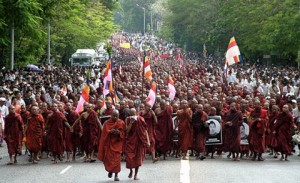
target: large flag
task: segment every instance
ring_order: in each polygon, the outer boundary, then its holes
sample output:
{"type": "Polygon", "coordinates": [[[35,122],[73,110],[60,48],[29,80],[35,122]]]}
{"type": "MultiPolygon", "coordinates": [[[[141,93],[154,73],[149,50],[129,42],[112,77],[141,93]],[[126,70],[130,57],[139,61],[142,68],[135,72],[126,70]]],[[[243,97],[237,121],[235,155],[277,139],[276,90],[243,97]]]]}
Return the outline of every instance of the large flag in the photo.
{"type": "Polygon", "coordinates": [[[152,72],[150,67],[150,63],[148,57],[146,56],[143,58],[145,59],[144,64],[144,75],[147,80],[150,81],[152,80],[152,72]]]}
{"type": "Polygon", "coordinates": [[[230,40],[226,54],[226,62],[228,66],[232,65],[236,63],[240,62],[240,60],[239,56],[241,55],[239,50],[238,46],[234,37],[233,36],[230,40]]]}
{"type": "Polygon", "coordinates": [[[148,97],[147,96],[146,102],[150,104],[152,108],[154,104],[156,99],[156,93],[157,89],[156,82],[153,81],[151,85],[151,86],[148,97]]]}
{"type": "Polygon", "coordinates": [[[89,95],[90,89],[88,85],[89,84],[84,84],[81,95],[80,100],[79,99],[78,104],[76,108],[76,112],[80,113],[81,112],[83,111],[83,105],[85,102],[89,102],[89,95]]]}
{"type": "Polygon", "coordinates": [[[176,94],[176,90],[174,86],[174,82],[171,76],[172,75],[169,75],[168,80],[168,86],[169,94],[169,98],[171,101],[174,100],[175,94],[176,94]]]}
{"type": "Polygon", "coordinates": [[[112,78],[112,69],[111,62],[112,61],[108,60],[106,68],[104,75],[103,84],[103,93],[104,97],[109,94],[110,91],[113,91],[112,78]]]}

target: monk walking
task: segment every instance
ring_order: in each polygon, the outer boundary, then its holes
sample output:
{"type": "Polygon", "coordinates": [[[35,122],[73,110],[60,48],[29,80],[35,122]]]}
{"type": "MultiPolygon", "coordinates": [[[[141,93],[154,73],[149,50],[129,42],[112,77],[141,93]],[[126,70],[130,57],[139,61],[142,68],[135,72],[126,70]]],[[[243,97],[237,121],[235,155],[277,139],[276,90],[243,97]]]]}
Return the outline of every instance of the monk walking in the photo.
{"type": "Polygon", "coordinates": [[[198,155],[197,158],[198,159],[202,160],[206,158],[205,155],[206,151],[205,146],[206,140],[209,134],[209,127],[207,123],[204,123],[208,120],[208,116],[203,110],[203,105],[201,104],[197,104],[196,108],[196,112],[192,115],[192,122],[195,138],[195,144],[194,148],[198,155]]]}
{"type": "Polygon", "coordinates": [[[129,178],[132,178],[133,172],[133,168],[135,169],[134,180],[140,180],[137,176],[139,168],[142,164],[143,161],[145,157],[145,152],[147,147],[150,147],[150,142],[147,131],[147,126],[143,118],[139,116],[137,116],[136,111],[137,110],[133,108],[131,109],[130,110],[130,117],[127,117],[125,122],[126,124],[126,137],[125,148],[126,164],[126,168],[130,169],[129,178]]]}
{"type": "Polygon", "coordinates": [[[142,110],[140,115],[143,117],[147,125],[147,130],[149,137],[150,142],[150,146],[147,150],[147,153],[151,153],[152,157],[153,163],[159,160],[159,158],[156,158],[155,155],[155,137],[154,133],[155,127],[157,123],[157,118],[154,112],[151,108],[151,105],[147,103],[145,105],[145,109],[143,111],[142,110]]]}
{"type": "Polygon", "coordinates": [[[178,137],[179,147],[182,153],[183,158],[181,159],[186,160],[187,160],[187,152],[190,147],[192,147],[193,139],[193,128],[191,123],[192,117],[192,111],[189,107],[188,109],[188,102],[185,100],[184,99],[181,103],[181,105],[182,109],[177,112],[178,122],[178,137]]]}
{"type": "Polygon", "coordinates": [[[227,152],[228,151],[233,155],[234,161],[238,161],[240,160],[239,156],[240,148],[240,143],[241,137],[240,132],[240,128],[243,122],[243,116],[241,112],[236,109],[236,103],[234,102],[230,104],[230,110],[227,114],[225,118],[224,137],[224,150],[225,148],[227,152]]]}
{"type": "Polygon", "coordinates": [[[160,103],[160,107],[155,110],[155,112],[157,116],[157,123],[155,131],[156,135],[156,148],[157,152],[163,154],[163,158],[164,160],[168,151],[172,150],[173,140],[173,130],[172,111],[173,113],[172,107],[167,105],[165,101],[161,101],[160,103]]]}
{"type": "Polygon", "coordinates": [[[52,104],[52,111],[53,113],[48,116],[47,126],[48,134],[48,150],[52,153],[54,160],[53,159],[55,165],[57,162],[57,158],[62,161],[61,157],[64,152],[65,146],[64,147],[64,142],[63,129],[65,124],[72,132],[72,130],[66,119],[65,115],[58,110],[58,107],[56,103],[52,104]]]}
{"type": "Polygon", "coordinates": [[[103,162],[106,171],[108,171],[108,177],[111,178],[113,173],[115,173],[114,181],[119,181],[118,174],[121,170],[121,157],[122,151],[126,128],[124,121],[123,122],[120,118],[119,120],[119,114],[118,110],[114,110],[112,113],[111,117],[109,120],[105,121],[103,127],[100,140],[98,152],[98,159],[103,162]]]}
{"type": "Polygon", "coordinates": [[[92,104],[90,104],[86,103],[86,109],[87,111],[82,113],[79,118],[75,121],[71,128],[75,129],[74,128],[80,120],[82,124],[83,131],[81,139],[82,141],[82,147],[86,154],[86,158],[85,162],[91,162],[91,163],[96,161],[93,157],[94,152],[98,146],[100,125],[101,126],[97,113],[92,109],[92,104]]]}
{"type": "Polygon", "coordinates": [[[43,128],[44,122],[43,116],[40,114],[39,113],[39,108],[36,106],[32,106],[31,109],[31,113],[29,117],[25,128],[26,146],[31,155],[30,161],[31,161],[31,159],[34,164],[38,162],[38,154],[39,152],[42,148],[43,128]]]}
{"type": "Polygon", "coordinates": [[[254,155],[252,159],[253,161],[256,160],[258,154],[258,161],[265,161],[262,157],[262,153],[264,153],[265,149],[265,133],[267,124],[269,120],[268,117],[268,111],[261,108],[260,102],[259,100],[255,100],[254,105],[255,109],[251,112],[250,117],[250,122],[249,120],[250,126],[250,131],[249,138],[250,150],[254,152],[254,155]]]}
{"type": "Polygon", "coordinates": [[[10,160],[11,161],[6,164],[10,165],[14,163],[17,163],[17,153],[18,155],[21,151],[22,147],[22,142],[20,136],[22,134],[24,126],[23,123],[23,121],[20,115],[16,113],[15,108],[12,104],[8,109],[9,110],[9,114],[4,118],[5,124],[4,133],[10,159],[10,160]],[[14,161],[13,158],[13,154],[14,156],[14,161]]]}
{"type": "Polygon", "coordinates": [[[284,105],[282,109],[282,113],[279,114],[277,118],[277,120],[274,126],[274,129],[273,134],[275,134],[277,141],[277,148],[276,146],[277,151],[281,153],[281,157],[280,160],[283,160],[288,161],[287,156],[291,153],[292,149],[292,143],[291,145],[292,140],[292,136],[291,129],[294,128],[296,129],[296,125],[294,123],[292,114],[290,114],[288,105],[284,105]]]}

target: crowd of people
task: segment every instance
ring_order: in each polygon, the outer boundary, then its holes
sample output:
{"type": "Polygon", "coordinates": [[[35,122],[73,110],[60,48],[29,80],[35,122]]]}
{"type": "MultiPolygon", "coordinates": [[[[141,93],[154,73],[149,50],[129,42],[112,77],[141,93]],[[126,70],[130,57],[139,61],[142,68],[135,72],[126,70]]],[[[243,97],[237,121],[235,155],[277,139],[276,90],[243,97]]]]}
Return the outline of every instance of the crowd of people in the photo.
{"type": "Polygon", "coordinates": [[[115,56],[112,71],[114,91],[107,97],[103,97],[103,74],[105,70],[105,63],[93,68],[67,67],[56,66],[46,68],[42,66],[43,72],[35,72],[23,68],[11,71],[3,69],[0,73],[0,96],[1,124],[0,143],[6,142],[10,158],[8,165],[17,163],[17,155],[22,154],[22,141],[30,154],[29,161],[35,163],[39,162],[43,154],[51,155],[54,164],[63,159],[65,153],[67,162],[74,160],[78,154],[85,156],[85,162],[96,162],[96,157],[103,162],[110,178],[115,173],[114,180],[119,181],[118,174],[122,156],[126,161],[126,168],[130,169],[129,178],[138,179],[137,174],[147,152],[151,155],[153,162],[173,156],[180,157],[184,160],[196,155],[196,159],[204,160],[211,152],[211,158],[215,152],[220,155],[224,152],[228,152],[228,158],[238,161],[245,156],[249,159],[263,161],[263,153],[269,151],[276,158],[280,155],[280,160],[286,160],[295,150],[292,137],[297,131],[300,123],[300,82],[298,69],[284,66],[270,67],[241,63],[228,68],[228,74],[223,74],[224,59],[211,57],[198,59],[195,54],[186,54],[181,50],[170,44],[151,35],[147,35],[118,33],[112,37],[111,43],[117,56],[115,56]],[[153,107],[145,101],[152,83],[142,78],[141,63],[144,53],[140,49],[146,45],[151,51],[147,52],[150,58],[152,75],[157,84],[156,102],[153,107]],[[206,141],[209,135],[209,126],[206,122],[210,116],[221,116],[222,136],[223,143],[219,145],[206,145],[206,141]],[[90,90],[88,103],[84,103],[84,110],[80,113],[75,112],[84,84],[88,78],[90,90]],[[241,128],[243,121],[249,125],[248,144],[241,144],[241,128]],[[170,100],[168,88],[168,75],[173,77],[176,93],[174,100],[170,100]],[[129,41],[133,47],[127,49],[117,46],[124,41],[129,41]],[[174,125],[172,118],[175,112],[179,123],[174,125]],[[102,116],[111,116],[104,122],[100,120],[102,116]],[[159,56],[169,54],[169,58],[159,56]],[[178,134],[178,142],[173,139],[178,134]],[[116,94],[121,101],[115,100],[116,94]]]}

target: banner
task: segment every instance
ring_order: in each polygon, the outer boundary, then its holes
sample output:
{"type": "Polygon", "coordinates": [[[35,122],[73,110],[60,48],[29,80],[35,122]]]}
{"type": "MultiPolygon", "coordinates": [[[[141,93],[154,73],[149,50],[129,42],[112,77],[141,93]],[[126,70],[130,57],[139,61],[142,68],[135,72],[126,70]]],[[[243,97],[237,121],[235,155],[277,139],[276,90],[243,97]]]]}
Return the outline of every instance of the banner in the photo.
{"type": "Polygon", "coordinates": [[[222,144],[222,131],[221,116],[210,116],[207,118],[209,118],[206,122],[209,126],[209,136],[206,141],[206,145],[218,145],[222,144]]]}
{"type": "Polygon", "coordinates": [[[246,117],[244,117],[243,120],[242,126],[240,128],[240,135],[241,139],[240,144],[243,145],[249,145],[248,139],[249,135],[249,128],[248,121],[246,117]]]}

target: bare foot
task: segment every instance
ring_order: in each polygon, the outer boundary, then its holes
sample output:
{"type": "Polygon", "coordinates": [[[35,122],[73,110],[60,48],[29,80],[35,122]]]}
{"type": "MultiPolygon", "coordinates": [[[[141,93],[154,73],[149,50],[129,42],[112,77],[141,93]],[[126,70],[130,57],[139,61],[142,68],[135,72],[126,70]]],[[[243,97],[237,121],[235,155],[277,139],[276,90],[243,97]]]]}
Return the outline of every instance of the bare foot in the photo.
{"type": "Polygon", "coordinates": [[[160,158],[158,157],[153,159],[153,163],[154,163],[160,160],[160,158]]]}
{"type": "Polygon", "coordinates": [[[112,178],[112,173],[109,172],[108,174],[108,178],[112,178]]]}
{"type": "Polygon", "coordinates": [[[16,164],[19,162],[15,159],[14,162],[16,164]]]}
{"type": "Polygon", "coordinates": [[[141,180],[136,176],[135,175],[134,180],[141,180]]]}
{"type": "Polygon", "coordinates": [[[116,178],[115,176],[114,181],[120,181],[120,180],[117,176],[116,178]]]}
{"type": "Polygon", "coordinates": [[[130,172],[128,176],[128,178],[132,178],[132,172],[130,172]]]}
{"type": "Polygon", "coordinates": [[[52,164],[57,164],[57,161],[55,159],[52,164]]]}
{"type": "Polygon", "coordinates": [[[6,164],[7,165],[13,165],[13,162],[11,161],[6,164]]]}
{"type": "Polygon", "coordinates": [[[64,162],[68,163],[70,162],[70,159],[69,159],[64,162]]]}
{"type": "Polygon", "coordinates": [[[34,160],[33,163],[34,164],[38,164],[38,161],[34,160]]]}
{"type": "Polygon", "coordinates": [[[183,160],[187,160],[189,159],[185,156],[181,159],[183,160]]]}

